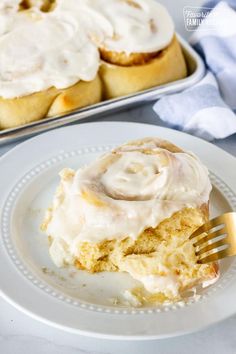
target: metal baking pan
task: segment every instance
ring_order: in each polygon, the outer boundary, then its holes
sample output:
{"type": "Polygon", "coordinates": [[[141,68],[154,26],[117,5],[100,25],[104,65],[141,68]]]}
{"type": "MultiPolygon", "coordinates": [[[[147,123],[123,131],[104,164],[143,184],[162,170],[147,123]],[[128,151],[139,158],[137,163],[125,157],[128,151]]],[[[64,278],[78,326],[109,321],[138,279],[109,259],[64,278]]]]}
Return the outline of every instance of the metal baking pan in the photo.
{"type": "Polygon", "coordinates": [[[2,130],[0,132],[0,145],[12,142],[15,140],[25,137],[70,123],[93,117],[99,119],[99,115],[124,109],[136,105],[136,106],[146,102],[155,100],[166,94],[176,93],[190,87],[199,81],[203,77],[205,70],[204,64],[201,58],[183,38],[178,34],[178,38],[182,47],[188,70],[188,76],[183,79],[159,86],[140,92],[114,99],[104,101],[81,109],[75,110],[66,114],[55,117],[47,118],[21,126],[14,128],[2,130]]]}

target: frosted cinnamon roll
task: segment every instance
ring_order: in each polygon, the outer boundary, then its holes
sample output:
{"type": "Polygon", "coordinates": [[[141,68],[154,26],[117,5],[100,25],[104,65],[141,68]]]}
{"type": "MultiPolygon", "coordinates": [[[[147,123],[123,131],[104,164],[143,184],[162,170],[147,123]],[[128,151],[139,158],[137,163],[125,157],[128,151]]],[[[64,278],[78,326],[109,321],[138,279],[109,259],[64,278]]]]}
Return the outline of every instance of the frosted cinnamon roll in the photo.
{"type": "Polygon", "coordinates": [[[207,221],[209,196],[211,188],[207,170],[196,156],[183,151],[171,143],[154,138],[148,138],[123,145],[102,156],[87,166],[78,170],[64,169],[60,174],[61,180],[51,207],[48,211],[42,228],[50,239],[50,254],[53,261],[59,268],[69,264],[90,272],[113,271],[126,271],[143,285],[142,299],[150,299],[156,303],[168,300],[175,301],[180,299],[185,290],[207,280],[216,281],[218,269],[216,264],[204,265],[197,264],[194,248],[189,238],[194,230],[207,221]]]}
{"type": "Polygon", "coordinates": [[[187,75],[185,61],[181,49],[177,39],[174,35],[174,26],[171,18],[166,9],[160,4],[153,0],[112,0],[108,2],[105,0],[96,0],[91,2],[94,9],[104,16],[112,29],[112,31],[107,24],[107,30],[103,38],[94,37],[99,43],[99,48],[102,60],[103,60],[100,71],[101,76],[105,85],[105,94],[106,98],[111,98],[118,97],[183,78],[187,75]]]}
{"type": "MultiPolygon", "coordinates": [[[[39,119],[52,114],[56,115],[75,108],[79,108],[100,101],[102,92],[100,79],[97,74],[100,60],[98,49],[88,38],[73,11],[59,12],[61,11],[44,13],[34,8],[29,10],[17,13],[15,19],[9,23],[0,42],[0,129],[9,128],[39,119]]],[[[3,15],[6,19],[12,17],[8,12],[3,15]]]]}

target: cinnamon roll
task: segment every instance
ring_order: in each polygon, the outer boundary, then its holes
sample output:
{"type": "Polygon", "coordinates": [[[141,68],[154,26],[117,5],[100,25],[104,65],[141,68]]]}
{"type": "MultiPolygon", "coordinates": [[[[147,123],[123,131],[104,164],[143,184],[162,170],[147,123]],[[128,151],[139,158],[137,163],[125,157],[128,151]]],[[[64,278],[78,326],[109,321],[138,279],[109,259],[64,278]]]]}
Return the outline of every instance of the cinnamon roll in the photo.
{"type": "Polygon", "coordinates": [[[99,44],[99,48],[102,61],[100,72],[102,78],[105,86],[105,98],[113,98],[129,94],[169,82],[184,78],[187,74],[186,66],[182,51],[178,41],[174,33],[174,26],[171,18],[165,8],[154,0],[121,0],[123,1],[112,0],[107,3],[105,0],[94,0],[95,7],[111,25],[112,31],[107,30],[106,34],[99,44]]]}
{"type": "Polygon", "coordinates": [[[171,143],[155,138],[146,138],[123,145],[102,156],[87,166],[78,170],[64,169],[60,174],[61,180],[51,207],[47,212],[42,228],[50,240],[50,254],[53,261],[58,267],[73,265],[80,269],[91,272],[112,271],[127,272],[142,284],[142,298],[157,302],[180,300],[185,290],[205,281],[216,281],[218,274],[218,264],[197,264],[194,248],[189,237],[196,229],[208,220],[208,207],[211,185],[206,168],[195,155],[183,151],[171,143]]]}

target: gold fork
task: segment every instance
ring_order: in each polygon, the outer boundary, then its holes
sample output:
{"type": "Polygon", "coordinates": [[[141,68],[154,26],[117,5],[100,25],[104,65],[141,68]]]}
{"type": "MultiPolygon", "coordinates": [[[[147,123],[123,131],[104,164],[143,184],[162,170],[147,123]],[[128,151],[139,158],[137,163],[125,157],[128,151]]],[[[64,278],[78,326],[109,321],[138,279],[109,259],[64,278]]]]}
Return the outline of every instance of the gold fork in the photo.
{"type": "Polygon", "coordinates": [[[212,262],[226,257],[236,255],[236,212],[230,212],[222,215],[213,219],[197,229],[190,237],[191,240],[193,240],[193,245],[195,248],[195,253],[198,258],[197,262],[201,264],[206,263],[212,262]]]}

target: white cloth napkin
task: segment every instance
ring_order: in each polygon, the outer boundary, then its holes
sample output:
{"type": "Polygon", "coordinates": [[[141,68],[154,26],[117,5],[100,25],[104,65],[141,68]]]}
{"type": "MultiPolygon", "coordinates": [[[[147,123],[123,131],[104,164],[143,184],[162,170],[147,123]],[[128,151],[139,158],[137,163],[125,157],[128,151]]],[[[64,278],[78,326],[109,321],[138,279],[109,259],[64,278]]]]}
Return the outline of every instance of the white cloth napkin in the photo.
{"type": "Polygon", "coordinates": [[[160,99],[154,106],[154,110],[160,117],[164,121],[174,128],[179,129],[198,136],[208,140],[224,138],[235,133],[236,133],[236,117],[234,110],[236,111],[236,11],[231,8],[226,2],[219,2],[208,16],[200,25],[191,38],[190,42],[203,58],[207,68],[206,76],[198,83],[194,86],[180,93],[166,96],[160,99]],[[209,21],[214,24],[209,29],[209,21]]]}

